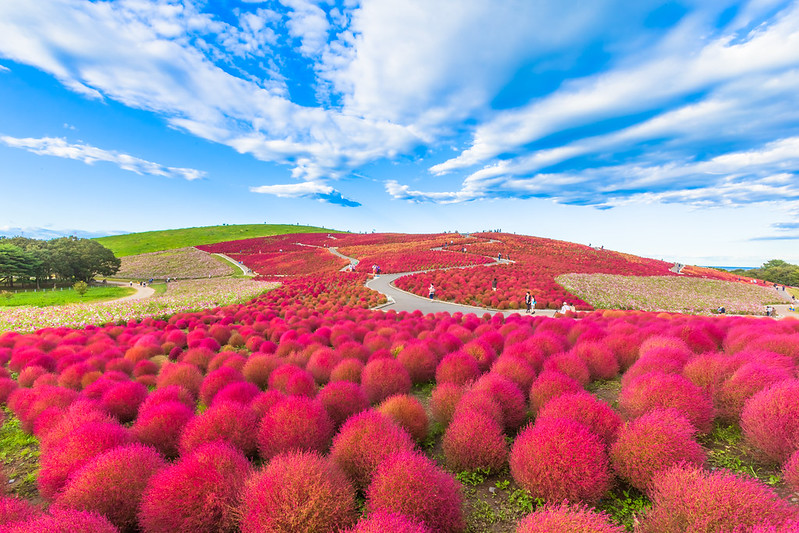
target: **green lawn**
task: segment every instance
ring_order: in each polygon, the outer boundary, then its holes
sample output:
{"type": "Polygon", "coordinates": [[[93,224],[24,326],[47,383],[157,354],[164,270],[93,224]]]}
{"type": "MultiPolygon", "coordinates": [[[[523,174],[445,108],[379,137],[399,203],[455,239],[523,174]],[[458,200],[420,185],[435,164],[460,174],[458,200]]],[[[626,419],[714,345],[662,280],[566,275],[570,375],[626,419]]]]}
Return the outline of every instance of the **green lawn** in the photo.
{"type": "Polygon", "coordinates": [[[70,288],[66,289],[49,290],[34,292],[30,290],[26,292],[0,294],[0,307],[28,306],[43,307],[75,303],[95,302],[120,298],[134,293],[135,289],[128,287],[120,287],[111,286],[107,287],[90,287],[83,297],[70,288]]]}
{"type": "Polygon", "coordinates": [[[117,257],[121,257],[145,253],[206,244],[211,244],[235,240],[293,233],[338,233],[338,231],[318,227],[298,225],[250,224],[248,225],[236,225],[214,226],[168,230],[144,232],[115,236],[101,237],[96,240],[106,247],[112,250],[117,257]]]}

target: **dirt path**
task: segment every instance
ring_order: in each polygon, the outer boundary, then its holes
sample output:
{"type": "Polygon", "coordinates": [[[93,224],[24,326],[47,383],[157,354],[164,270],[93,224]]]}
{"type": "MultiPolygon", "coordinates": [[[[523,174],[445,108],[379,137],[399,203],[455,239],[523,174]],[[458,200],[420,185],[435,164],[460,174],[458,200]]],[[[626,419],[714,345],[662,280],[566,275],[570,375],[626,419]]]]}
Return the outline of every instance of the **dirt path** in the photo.
{"type": "Polygon", "coordinates": [[[102,303],[114,303],[145,299],[151,297],[156,291],[150,287],[145,287],[135,283],[132,284],[124,282],[117,282],[109,281],[108,284],[124,287],[134,288],[137,291],[131,295],[117,299],[107,301],[102,303]]]}

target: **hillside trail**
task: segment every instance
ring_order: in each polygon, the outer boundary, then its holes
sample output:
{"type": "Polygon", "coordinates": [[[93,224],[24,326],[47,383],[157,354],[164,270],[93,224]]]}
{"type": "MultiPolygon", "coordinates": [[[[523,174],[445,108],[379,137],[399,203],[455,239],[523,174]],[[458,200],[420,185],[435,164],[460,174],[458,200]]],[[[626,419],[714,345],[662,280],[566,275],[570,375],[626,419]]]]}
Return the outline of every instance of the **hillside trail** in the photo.
{"type": "Polygon", "coordinates": [[[244,276],[254,277],[256,274],[252,270],[247,268],[243,264],[228,256],[224,254],[220,253],[211,254],[217,256],[231,263],[241,270],[244,276]]]}
{"type": "Polygon", "coordinates": [[[117,299],[110,300],[102,303],[115,303],[145,299],[151,297],[156,291],[150,287],[145,287],[135,283],[131,285],[129,282],[122,282],[108,281],[108,285],[115,285],[121,287],[126,287],[133,288],[137,291],[131,295],[117,299]]]}

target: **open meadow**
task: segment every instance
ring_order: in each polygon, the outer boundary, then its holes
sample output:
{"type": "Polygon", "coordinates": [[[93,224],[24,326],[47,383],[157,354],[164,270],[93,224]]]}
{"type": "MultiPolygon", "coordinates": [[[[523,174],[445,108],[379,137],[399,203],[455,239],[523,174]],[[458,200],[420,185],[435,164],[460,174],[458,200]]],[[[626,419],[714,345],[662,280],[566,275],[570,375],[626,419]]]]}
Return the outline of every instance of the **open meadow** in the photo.
{"type": "MultiPolygon", "coordinates": [[[[772,290],[760,283],[708,280],[706,268],[678,277],[667,263],[558,241],[513,235],[295,234],[204,245],[202,250],[230,255],[258,274],[255,279],[209,278],[168,283],[165,293],[140,301],[57,307],[0,314],[0,459],[1,463],[0,530],[16,532],[53,531],[74,523],[75,531],[114,532],[458,533],[463,532],[799,532],[799,319],[711,315],[713,293],[739,312],[757,314],[772,290]],[[436,269],[399,278],[396,286],[424,296],[430,282],[439,286],[438,299],[480,305],[486,310],[428,314],[380,309],[387,297],[364,287],[373,263],[392,273],[436,269]],[[578,311],[552,317],[525,314],[523,296],[527,289],[535,292],[539,309],[575,303],[578,311]],[[348,261],[331,253],[331,249],[360,261],[354,272],[338,272],[348,261]]],[[[148,268],[166,254],[149,254],[137,268],[148,268]]]]}

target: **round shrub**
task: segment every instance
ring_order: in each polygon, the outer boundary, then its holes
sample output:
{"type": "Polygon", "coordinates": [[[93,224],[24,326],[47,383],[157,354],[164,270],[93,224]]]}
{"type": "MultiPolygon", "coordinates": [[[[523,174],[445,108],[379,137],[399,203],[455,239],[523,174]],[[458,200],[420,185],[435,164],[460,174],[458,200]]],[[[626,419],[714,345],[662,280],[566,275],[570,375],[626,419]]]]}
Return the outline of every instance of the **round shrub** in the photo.
{"type": "Polygon", "coordinates": [[[593,395],[587,392],[582,391],[575,393],[565,394],[548,402],[538,413],[537,422],[552,418],[567,418],[582,423],[601,438],[609,445],[614,442],[622,423],[620,416],[605,402],[598,399],[593,395]]]}
{"type": "Polygon", "coordinates": [[[241,452],[221,441],[205,445],[152,476],[143,495],[139,511],[139,525],[143,533],[171,533],[175,532],[198,533],[211,531],[223,533],[238,531],[238,508],[242,491],[251,471],[250,464],[241,452]]]}
{"type": "Polygon", "coordinates": [[[284,363],[274,355],[257,352],[250,355],[242,369],[242,373],[246,380],[254,384],[263,390],[267,388],[269,377],[272,371],[284,363]]]}
{"type": "Polygon", "coordinates": [[[59,387],[50,386],[47,386],[35,389],[31,389],[32,393],[29,405],[22,411],[16,413],[20,421],[21,428],[27,433],[32,433],[33,428],[37,418],[44,410],[53,407],[66,408],[78,397],[78,393],[72,390],[59,387]]]}
{"type": "Polygon", "coordinates": [[[16,522],[28,522],[33,520],[42,513],[41,511],[28,501],[14,496],[0,494],[0,526],[7,525],[16,522]]]}
{"type": "Polygon", "coordinates": [[[314,351],[309,360],[306,368],[313,376],[317,384],[322,385],[329,381],[332,371],[340,361],[339,355],[332,349],[328,347],[320,347],[314,351]]]}
{"type": "Polygon", "coordinates": [[[646,355],[642,355],[624,374],[621,379],[622,387],[626,387],[635,379],[646,374],[654,372],[673,374],[681,374],[685,366],[693,355],[688,351],[673,350],[666,348],[657,348],[649,351],[646,355]]]}
{"type": "Polygon", "coordinates": [[[19,386],[31,388],[36,380],[43,375],[48,374],[47,370],[40,366],[35,365],[31,366],[26,366],[19,374],[17,380],[19,386]]]}
{"type": "Polygon", "coordinates": [[[65,509],[52,509],[49,514],[40,515],[29,521],[13,523],[3,532],[8,533],[119,533],[118,529],[105,517],[97,513],[64,508],[65,509]]]}
{"type": "Polygon", "coordinates": [[[764,453],[773,460],[779,462],[785,462],[792,453],[799,448],[799,380],[788,380],[776,384],[755,394],[745,403],[741,416],[741,426],[744,437],[752,445],[764,453]]]}
{"type": "Polygon", "coordinates": [[[472,356],[476,360],[481,371],[484,372],[488,371],[496,358],[496,353],[490,345],[480,340],[474,340],[463,345],[460,350],[472,356]]]}
{"type": "Polygon", "coordinates": [[[335,381],[328,384],[319,391],[317,398],[324,407],[333,423],[336,428],[344,423],[349,417],[369,408],[369,401],[359,384],[348,381],[335,381]]]}
{"type": "Polygon", "coordinates": [[[362,519],[352,528],[345,531],[347,533],[431,533],[431,530],[421,521],[403,514],[383,511],[377,511],[362,519]]]}
{"type": "Polygon", "coordinates": [[[517,524],[515,533],[543,533],[566,532],[593,533],[624,533],[625,528],[612,523],[609,516],[603,512],[599,512],[583,505],[565,502],[557,504],[545,504],[526,516],[517,524]]]}
{"type": "Polygon", "coordinates": [[[331,461],[313,452],[294,451],[275,456],[262,471],[252,477],[244,490],[242,509],[242,533],[334,533],[352,525],[356,519],[355,491],[343,472],[331,461]]]}
{"type": "Polygon", "coordinates": [[[122,423],[126,423],[135,419],[139,408],[142,403],[148,396],[148,391],[146,387],[139,383],[131,381],[116,383],[104,393],[102,397],[101,402],[106,411],[113,415],[122,423]]]}
{"type": "Polygon", "coordinates": [[[463,500],[460,483],[453,477],[420,452],[406,451],[389,455],[379,466],[366,493],[366,507],[368,513],[383,511],[400,513],[421,520],[432,532],[449,533],[458,533],[464,531],[466,526],[463,513],[463,500]]]}
{"type": "Polygon", "coordinates": [[[501,428],[505,428],[503,412],[498,400],[487,392],[481,391],[469,390],[463,394],[457,405],[453,417],[458,415],[460,412],[469,410],[478,411],[494,420],[501,428]]]}
{"type": "Polygon", "coordinates": [[[40,457],[40,469],[37,480],[38,491],[45,499],[52,500],[56,493],[63,488],[69,477],[95,457],[113,448],[131,443],[132,437],[127,429],[116,423],[100,422],[86,422],[75,428],[72,432],[56,442],[52,443],[40,457]]]}
{"type": "Polygon", "coordinates": [[[165,403],[175,401],[182,403],[193,412],[195,408],[195,397],[186,389],[180,386],[174,385],[161,388],[151,391],[143,403],[139,406],[139,417],[152,407],[161,403],[165,403]]]}
{"type": "Polygon", "coordinates": [[[200,387],[199,396],[200,400],[208,407],[212,404],[214,396],[224,387],[232,383],[244,381],[243,375],[237,370],[227,367],[222,367],[209,373],[204,379],[200,387]]]}
{"type": "Polygon", "coordinates": [[[440,383],[433,389],[429,403],[433,420],[446,427],[449,424],[457,405],[464,393],[464,386],[453,383],[440,383]]]}
{"type": "Polygon", "coordinates": [[[708,472],[690,465],[677,465],[656,475],[652,486],[651,497],[653,505],[640,522],[639,529],[642,533],[659,533],[667,531],[705,531],[709,532],[750,531],[756,526],[766,523],[779,527],[799,518],[797,508],[778,496],[772,489],[755,479],[740,477],[725,469],[708,472]]]}
{"type": "Polygon", "coordinates": [[[18,387],[18,384],[13,380],[8,377],[0,377],[0,405],[6,404],[10,394],[18,387]]]}
{"type": "Polygon", "coordinates": [[[255,454],[258,431],[258,421],[255,413],[246,406],[236,402],[224,402],[212,406],[200,415],[193,418],[187,423],[180,438],[179,447],[181,454],[187,454],[205,444],[219,440],[223,441],[250,457],[255,454]]]}
{"type": "Polygon", "coordinates": [[[658,372],[652,372],[638,377],[627,385],[623,387],[619,396],[619,405],[621,409],[629,418],[635,418],[654,408],[674,408],[680,412],[702,433],[708,433],[712,428],[714,413],[712,402],[701,389],[679,374],[666,374],[658,372]]]}
{"type": "Polygon", "coordinates": [[[151,446],[158,450],[161,454],[170,459],[178,456],[180,439],[185,427],[194,417],[194,412],[183,403],[178,401],[169,401],[155,404],[140,413],[131,430],[138,441],[151,446]]]}
{"type": "Polygon", "coordinates": [[[231,383],[219,390],[212,400],[212,406],[219,403],[232,402],[248,405],[261,393],[260,389],[252,383],[245,381],[231,383]]]}
{"type": "Polygon", "coordinates": [[[249,408],[255,413],[260,425],[260,422],[264,415],[272,409],[272,407],[287,397],[282,393],[275,390],[267,390],[255,397],[249,405],[249,408]]]}
{"type": "Polygon", "coordinates": [[[477,381],[470,391],[477,392],[485,392],[498,403],[502,411],[504,427],[508,430],[515,430],[522,426],[525,422],[527,418],[527,407],[524,395],[513,382],[499,375],[493,374],[486,374],[477,381]]]}
{"type": "Polygon", "coordinates": [[[791,488],[794,492],[799,491],[799,450],[796,450],[785,463],[782,470],[784,479],[787,486],[791,488]]]}
{"type": "Polygon", "coordinates": [[[720,353],[706,353],[696,357],[687,363],[683,369],[683,375],[693,383],[699,387],[712,399],[716,399],[722,385],[744,361],[738,357],[731,357],[726,354],[720,353]]]}
{"type": "Polygon", "coordinates": [[[141,497],[151,476],[167,465],[155,449],[139,444],[132,444],[115,448],[96,457],[73,475],[64,488],[56,497],[56,506],[96,512],[105,516],[122,531],[135,531],[137,527],[137,513],[141,497]]]}
{"type": "Polygon", "coordinates": [[[472,408],[457,412],[443,435],[442,445],[447,466],[453,471],[474,470],[481,468],[486,468],[496,472],[502,468],[507,461],[508,455],[508,448],[501,425],[489,416],[472,408]]]}
{"type": "Polygon", "coordinates": [[[413,343],[405,346],[397,355],[397,360],[407,371],[411,379],[414,384],[423,383],[431,380],[435,377],[436,369],[438,362],[438,355],[425,343],[413,343]]]}
{"type": "Polygon", "coordinates": [[[367,363],[363,370],[361,377],[361,384],[370,403],[375,404],[395,394],[406,394],[410,392],[412,384],[409,374],[401,364],[395,359],[379,359],[367,363]]]}
{"type": "Polygon", "coordinates": [[[158,389],[173,385],[179,385],[188,391],[194,398],[198,397],[200,388],[203,381],[203,377],[200,371],[196,366],[186,363],[170,363],[162,366],[159,372],[156,384],[158,389]]]}
{"type": "Polygon", "coordinates": [[[731,422],[738,422],[745,403],[750,398],[758,392],[775,384],[793,377],[792,370],[767,365],[757,362],[752,362],[744,365],[735,371],[729,379],[722,384],[718,395],[719,413],[722,418],[731,422]]]}
{"type": "Polygon", "coordinates": [[[534,414],[538,413],[543,406],[551,400],[562,395],[577,392],[583,390],[583,387],[574,379],[558,371],[547,371],[545,370],[537,377],[531,386],[529,394],[530,404],[530,411],[534,414]]]}
{"type": "Polygon", "coordinates": [[[387,397],[377,408],[378,411],[386,415],[392,419],[409,433],[413,439],[419,442],[423,441],[427,436],[429,422],[424,407],[418,399],[413,396],[406,394],[400,394],[387,397]]]}
{"type": "Polygon", "coordinates": [[[536,376],[536,372],[533,366],[521,357],[502,354],[494,363],[491,368],[491,373],[500,375],[513,382],[524,392],[528,391],[536,376]]]}
{"type": "Polygon", "coordinates": [[[330,377],[330,382],[341,381],[347,381],[355,383],[360,383],[362,371],[365,365],[358,359],[352,358],[348,358],[341,361],[335,366],[331,372],[330,377]]]}
{"type": "Polygon", "coordinates": [[[270,375],[269,380],[269,388],[279,391],[287,395],[296,395],[309,397],[313,397],[316,393],[316,384],[312,375],[305,370],[294,365],[288,364],[284,364],[275,369],[270,375]]]}
{"type": "Polygon", "coordinates": [[[374,410],[369,410],[350,417],[344,424],[334,438],[330,453],[331,458],[336,462],[353,482],[360,488],[367,486],[375,470],[384,458],[394,452],[414,449],[414,444],[409,434],[386,416],[374,410]]]}
{"type": "Polygon", "coordinates": [[[259,427],[257,440],[260,456],[267,461],[279,453],[296,450],[317,451],[324,454],[330,444],[334,429],[333,423],[322,404],[318,400],[306,398],[301,396],[290,396],[273,406],[271,410],[264,414],[259,427]]]}
{"type": "Polygon", "coordinates": [[[527,427],[517,436],[510,453],[509,461],[511,473],[515,481],[533,495],[551,502],[559,502],[565,499],[572,502],[583,501],[594,504],[610,489],[612,479],[605,450],[606,446],[602,439],[581,423],[567,419],[552,418],[527,427]]]}
{"type": "Polygon", "coordinates": [[[592,380],[607,380],[615,378],[619,374],[620,366],[615,354],[604,343],[598,342],[581,342],[571,350],[586,363],[592,380]]]}
{"type": "Polygon", "coordinates": [[[476,360],[470,354],[460,351],[446,355],[437,366],[435,375],[436,383],[441,384],[450,383],[460,385],[476,380],[482,373],[476,360]]]}
{"type": "Polygon", "coordinates": [[[590,381],[591,375],[588,367],[584,360],[576,354],[571,352],[567,352],[554,355],[548,358],[544,363],[543,367],[544,371],[556,371],[565,374],[580,383],[581,387],[585,387],[590,381]]]}
{"type": "Polygon", "coordinates": [[[621,429],[618,439],[611,447],[610,456],[612,466],[617,475],[642,492],[649,490],[653,477],[660,471],[682,462],[693,464],[701,467],[706,462],[706,453],[694,438],[696,430],[684,416],[674,409],[655,409],[628,423],[621,429]]]}
{"type": "Polygon", "coordinates": [[[45,409],[37,422],[36,433],[39,440],[40,449],[42,453],[47,453],[48,448],[72,433],[83,424],[90,422],[100,422],[116,424],[116,420],[107,413],[99,402],[86,399],[78,399],[62,411],[57,408],[45,409]],[[50,421],[42,420],[51,409],[57,409],[57,415],[50,421]]]}

